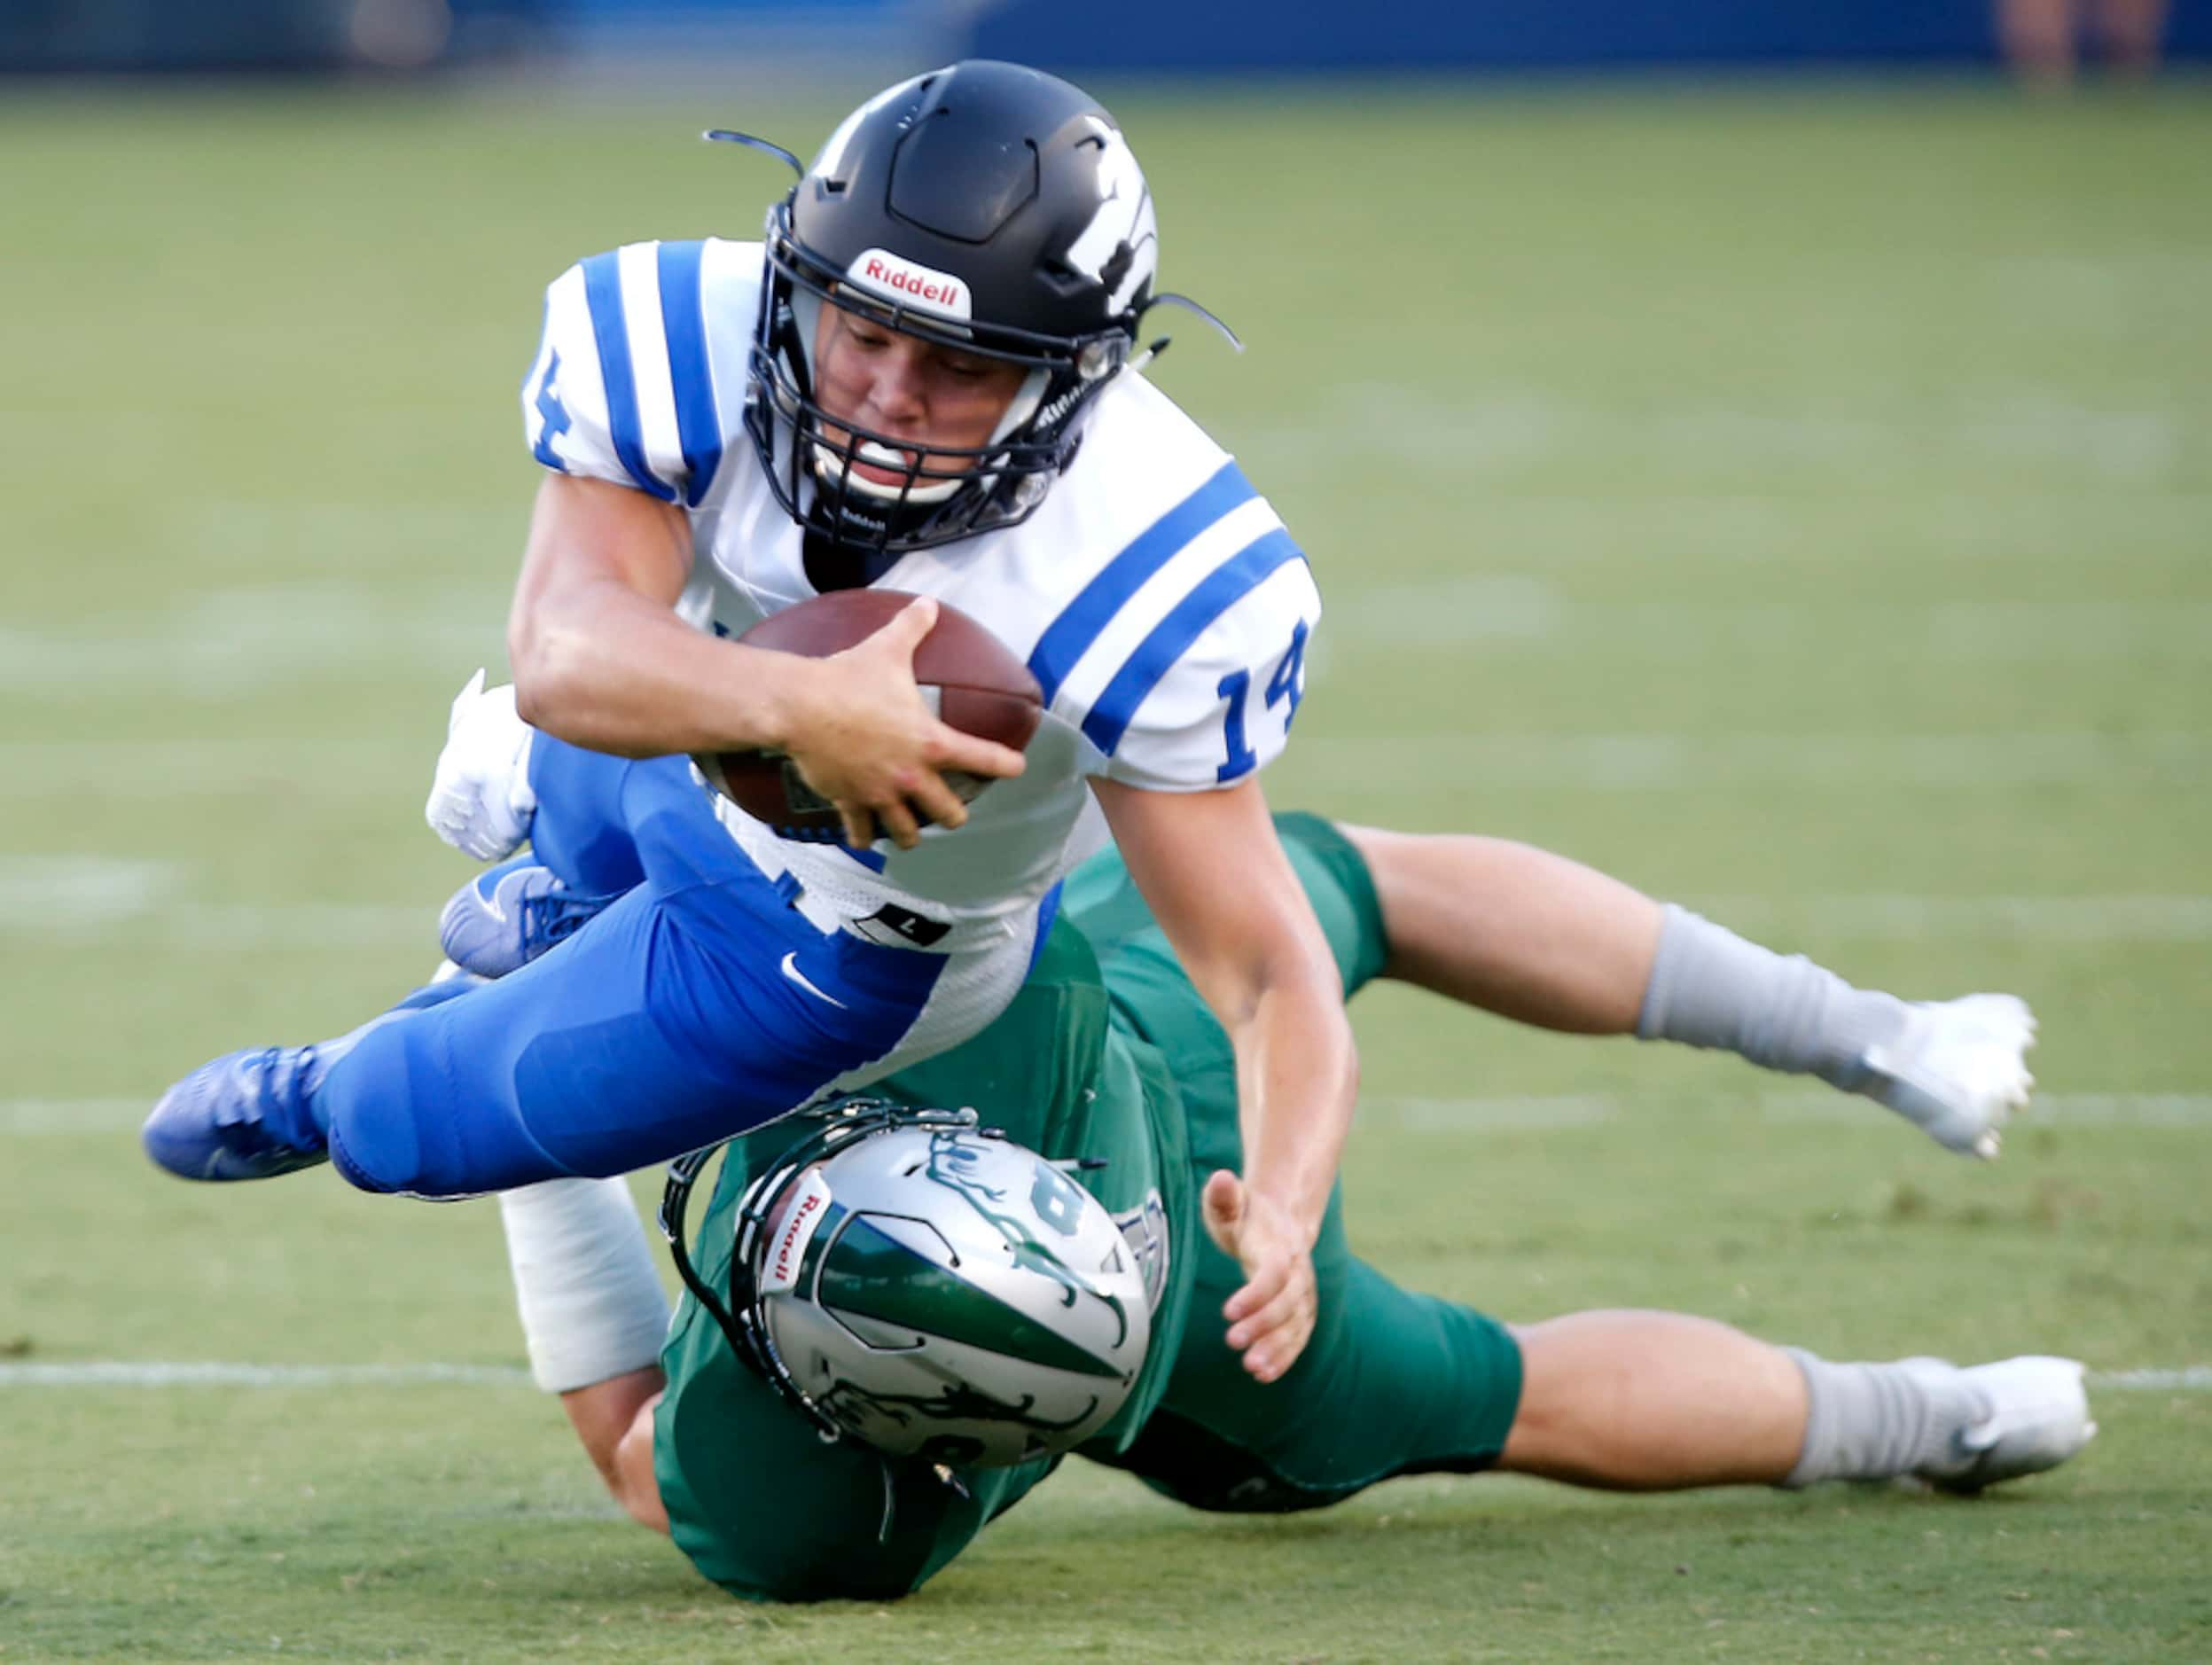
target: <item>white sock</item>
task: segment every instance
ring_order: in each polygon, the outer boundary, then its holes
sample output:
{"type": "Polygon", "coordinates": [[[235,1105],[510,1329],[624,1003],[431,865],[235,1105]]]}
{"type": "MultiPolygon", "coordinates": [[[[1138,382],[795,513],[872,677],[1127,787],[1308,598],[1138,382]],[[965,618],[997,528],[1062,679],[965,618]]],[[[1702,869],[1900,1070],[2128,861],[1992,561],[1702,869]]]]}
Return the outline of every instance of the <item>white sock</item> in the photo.
{"type": "Polygon", "coordinates": [[[567,1392],[655,1364],[668,1328],[669,1309],[641,1222],[624,1179],[576,1179],[551,1180],[498,1194],[520,1314],[535,1381],[546,1392],[567,1392]]]}

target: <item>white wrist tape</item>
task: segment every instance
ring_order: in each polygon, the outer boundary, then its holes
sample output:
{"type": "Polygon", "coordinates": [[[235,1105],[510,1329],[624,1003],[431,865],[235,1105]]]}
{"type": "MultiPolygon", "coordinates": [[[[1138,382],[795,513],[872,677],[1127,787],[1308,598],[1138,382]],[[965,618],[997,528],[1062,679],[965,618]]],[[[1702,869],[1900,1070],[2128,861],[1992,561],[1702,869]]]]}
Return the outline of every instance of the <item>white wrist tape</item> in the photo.
{"type": "Polygon", "coordinates": [[[643,1227],[624,1179],[559,1179],[503,1192],[498,1195],[520,1314],[535,1381],[545,1392],[567,1392],[650,1365],[658,1359],[670,1313],[643,1227]]]}

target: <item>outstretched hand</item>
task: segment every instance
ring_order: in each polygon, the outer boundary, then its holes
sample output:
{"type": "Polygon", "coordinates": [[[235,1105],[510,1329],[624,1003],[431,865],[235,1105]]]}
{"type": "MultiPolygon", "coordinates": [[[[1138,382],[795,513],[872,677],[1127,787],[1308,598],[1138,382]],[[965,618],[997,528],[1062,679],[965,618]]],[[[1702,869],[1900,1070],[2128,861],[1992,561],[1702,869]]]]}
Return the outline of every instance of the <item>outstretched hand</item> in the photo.
{"type": "Polygon", "coordinates": [[[825,674],[815,679],[790,724],[785,749],[810,786],[839,809],[848,845],[863,848],[887,834],[903,849],[917,845],[922,818],[950,828],[964,825],[968,808],[943,777],[950,771],[990,778],[1018,775],[1025,765],[1020,752],[967,734],[940,721],[923,702],[912,669],[913,654],[937,621],[938,603],[924,597],[909,604],[877,631],[848,649],[817,662],[825,674]]]}
{"type": "Polygon", "coordinates": [[[1209,1177],[1201,1194],[1201,1213],[1208,1232],[1217,1247],[1238,1260],[1247,1280],[1223,1306],[1229,1347],[1242,1353],[1245,1368],[1262,1383],[1277,1380],[1293,1365],[1312,1334],[1317,1312],[1317,1291],[1311,1254],[1313,1236],[1283,1205],[1247,1186],[1237,1174],[1219,1169],[1209,1177]]]}

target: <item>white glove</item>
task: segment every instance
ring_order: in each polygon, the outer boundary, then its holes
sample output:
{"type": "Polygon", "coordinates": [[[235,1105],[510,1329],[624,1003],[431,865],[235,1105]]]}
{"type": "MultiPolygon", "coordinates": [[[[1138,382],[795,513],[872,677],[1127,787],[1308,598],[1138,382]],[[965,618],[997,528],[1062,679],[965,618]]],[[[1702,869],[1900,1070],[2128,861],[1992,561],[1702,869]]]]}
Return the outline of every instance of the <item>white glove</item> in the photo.
{"type": "Polygon", "coordinates": [[[451,704],[447,740],[438,760],[425,813],[428,826],[445,842],[480,861],[495,862],[511,855],[527,840],[536,806],[527,772],[533,730],[517,715],[512,684],[485,689],[486,670],[479,668],[451,704]]]}

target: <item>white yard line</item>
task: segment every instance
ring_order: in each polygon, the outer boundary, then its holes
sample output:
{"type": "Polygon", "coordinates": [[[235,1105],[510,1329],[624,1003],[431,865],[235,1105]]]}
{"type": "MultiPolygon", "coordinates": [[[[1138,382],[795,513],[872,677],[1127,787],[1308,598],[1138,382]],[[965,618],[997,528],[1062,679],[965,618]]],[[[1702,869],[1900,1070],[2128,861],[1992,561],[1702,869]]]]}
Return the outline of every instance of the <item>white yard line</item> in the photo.
{"type": "Polygon", "coordinates": [[[1626,1100],[1610,1094],[1580,1095],[1512,1095],[1471,1098],[1422,1098],[1376,1097],[1362,1098],[1358,1111],[1363,1119],[1383,1123],[1395,1130],[1420,1133],[1504,1130],[1546,1130],[1588,1126],[1613,1121],[1627,1112],[1626,1100]]]}
{"type": "MultiPolygon", "coordinates": [[[[2212,1094],[2064,1092],[2036,1095],[2028,1109],[2010,1124],[2014,1128],[2047,1124],[2186,1128],[2212,1126],[2212,1094]]],[[[1769,1119],[1778,1121],[1855,1118],[1864,1114],[1864,1100],[1833,1091],[1806,1090],[1760,1094],[1760,1110],[1769,1119]]]]}
{"type": "Polygon", "coordinates": [[[2146,1368],[2107,1372],[2091,1372],[2088,1379],[2090,1386],[2108,1389],[2146,1391],[2212,1391],[2212,1366],[2200,1365],[2175,1368],[2146,1368]]]}
{"type": "Polygon", "coordinates": [[[1324,404],[1247,429],[1239,450],[1273,468],[1323,470],[1380,455],[1396,470],[1448,474],[1462,490],[1469,478],[1492,483],[1526,479],[1560,461],[1583,462],[1598,449],[1632,453],[1656,476],[1700,481],[1761,470],[1810,472],[1825,481],[1843,467],[1917,473],[1931,457],[2033,463],[2047,477],[2092,489],[2122,484],[2155,491],[2176,480],[2190,428],[2186,411],[2163,402],[2132,410],[2091,407],[2044,395],[1966,393],[1908,418],[1851,405],[1808,410],[1681,403],[1661,411],[1631,414],[1536,387],[1504,385],[1478,393],[1446,396],[1424,385],[1364,380],[1328,387],[1324,404]]]}
{"type": "MultiPolygon", "coordinates": [[[[1785,785],[1861,793],[1909,787],[1962,791],[2048,785],[2102,784],[2161,789],[2212,781],[2212,737],[2191,729],[2106,734],[2090,730],[1978,733],[1463,733],[1375,735],[1301,734],[1292,754],[1347,788],[1412,783],[1613,792],[1785,785]]],[[[442,700],[430,696],[393,739],[152,739],[0,742],[0,771],[14,801],[128,791],[137,797],[229,795],[279,788],[318,797],[426,790],[444,712],[442,700]]],[[[453,661],[455,687],[476,661],[465,654],[453,661]]]]}
{"type": "Polygon", "coordinates": [[[74,927],[137,916],[159,904],[162,895],[173,892],[178,881],[176,864],[168,861],[70,854],[59,855],[0,856],[0,919],[42,919],[74,927]]]}
{"type": "MultiPolygon", "coordinates": [[[[1628,1115],[1661,1116],[1684,1100],[1670,1095],[1567,1094],[1481,1096],[1454,1098],[1376,1097],[1362,1100],[1361,1114],[1395,1130],[1419,1133],[1454,1133],[1521,1130],[1568,1130],[1611,1122],[1628,1115]]],[[[2212,1095],[2169,1093],[2057,1092],[2036,1095],[2029,1109],[2013,1125],[2059,1124],[2189,1128],[2212,1126],[2212,1095]]],[[[1771,1120],[1864,1119],[1877,1108],[1857,1097],[1816,1088],[1751,1094],[1758,1114],[1771,1120]]]]}
{"type": "Polygon", "coordinates": [[[1445,732],[1409,735],[1301,735],[1292,754],[1317,778],[1347,788],[1408,785],[1453,790],[1536,788],[1606,793],[1783,785],[1859,795],[1907,789],[1954,792],[2058,785],[2105,785],[2166,790],[2212,779],[2212,738],[2185,729],[2111,735],[2087,731],[1975,734],[1697,733],[1560,734],[1445,732]]]}
{"type": "Polygon", "coordinates": [[[1838,651],[1841,642],[1883,658],[1934,655],[1943,659],[2039,663],[2116,658],[2212,661],[2212,602],[2182,598],[2047,600],[1995,597],[1968,602],[1908,603],[1819,599],[1744,602],[1587,599],[1573,598],[1533,574],[1490,573],[1362,586],[1332,600],[1324,640],[1332,651],[1406,652],[1523,640],[1542,642],[1545,652],[1601,651],[1614,657],[1647,653],[1672,659],[1691,652],[1765,654],[1838,651]]]}
{"type": "MultiPolygon", "coordinates": [[[[0,1361],[0,1388],[168,1388],[201,1387],[262,1388],[444,1385],[522,1388],[532,1386],[530,1373],[522,1367],[426,1363],[412,1364],[262,1364],[241,1363],[152,1361],[75,1361],[47,1363],[0,1361]]],[[[2088,1379],[2091,1388],[2108,1391],[2212,1392],[2212,1365],[2092,1372],[2088,1379]]]]}
{"type": "MultiPolygon", "coordinates": [[[[1372,1123],[1403,1131],[1426,1134],[1563,1130],[1606,1123],[1632,1114],[1651,1119],[1687,1103],[1710,1106],[1712,1098],[1595,1093],[1439,1097],[1377,1096],[1362,1100],[1361,1115],[1372,1123]]],[[[2212,1094],[2087,1092],[2040,1093],[2014,1125],[2101,1125],[2145,1128],[2212,1127],[2212,1094]]],[[[0,1136],[111,1135],[136,1131],[159,1094],[158,1087],[140,1097],[28,1098],[0,1099],[0,1136]]],[[[1747,1095],[1736,1102],[1746,1111],[1776,1121],[1864,1119],[1877,1113],[1877,1107],[1856,1097],[1813,1088],[1747,1095]]]]}
{"type": "Polygon", "coordinates": [[[59,1134],[116,1134],[137,1130],[151,1109],[159,1091],[140,1098],[27,1098],[0,1100],[0,1137],[59,1134]]]}
{"type": "Polygon", "coordinates": [[[281,903],[260,905],[223,905],[176,903],[128,915],[72,913],[59,909],[27,916],[0,917],[0,939],[65,944],[105,942],[203,952],[294,950],[317,954],[379,948],[420,948],[426,970],[436,962],[437,902],[406,904],[281,903]]]}
{"type": "Polygon", "coordinates": [[[0,772],[12,801],[111,795],[142,801],[184,797],[235,796],[274,790],[316,798],[390,797],[403,786],[426,792],[443,715],[436,700],[426,697],[414,733],[387,739],[231,739],[194,738],[0,742],[0,772]]]}
{"type": "MultiPolygon", "coordinates": [[[[1830,895],[1784,900],[1758,897],[1684,897],[1689,904],[1755,937],[1789,932],[1849,941],[1911,942],[1998,938],[2046,942],[2196,943],[2212,940],[2212,896],[2160,896],[1936,898],[1885,895],[1830,895]]],[[[168,904],[134,910],[106,895],[54,898],[33,912],[0,913],[0,942],[74,944],[106,942],[207,952],[285,950],[340,952],[367,948],[420,947],[434,958],[438,902],[379,903],[168,904]]]]}
{"type": "Polygon", "coordinates": [[[364,1385],[442,1385],[527,1387],[532,1382],[528,1371],[520,1367],[423,1363],[410,1364],[262,1364],[235,1363],[139,1361],[75,1361],[64,1363],[0,1362],[0,1387],[166,1388],[177,1387],[286,1388],[364,1385]]]}
{"type": "MultiPolygon", "coordinates": [[[[184,864],[168,861],[81,855],[0,855],[0,941],[63,943],[113,941],[136,946],[210,951],[333,950],[430,945],[440,897],[409,903],[207,903],[190,899],[196,880],[184,864]]],[[[2212,939],[2212,895],[2154,894],[2065,896],[1939,896],[1882,894],[1690,896],[1684,902],[1755,936],[1796,931],[1846,940],[1916,942],[1994,938],[2062,942],[2200,942],[2212,939]]]]}
{"type": "Polygon", "coordinates": [[[109,698],[116,688],[159,688],[167,698],[188,689],[193,700],[238,696],[282,681],[324,680],[340,668],[453,674],[456,685],[471,667],[499,652],[504,595],[490,588],[453,587],[393,594],[369,584],[309,582],[212,590],[163,614],[116,614],[74,630],[50,626],[35,631],[0,628],[0,691],[35,693],[48,702],[109,698]]]}
{"type": "MultiPolygon", "coordinates": [[[[1820,528],[1821,505],[1784,495],[1639,481],[1613,494],[1520,489],[1487,495],[1468,522],[1471,544],[1492,559],[1522,560],[1539,556],[1545,574],[1626,563],[1664,573],[1671,563],[1701,572],[1733,565],[1748,568],[1756,582],[1768,587],[1774,573],[1835,564],[1838,550],[1820,528]]],[[[2002,559],[2005,570],[2016,570],[2022,559],[2051,560],[2068,572],[2079,571],[2078,549],[2094,542],[2122,505],[2129,526],[2158,560],[2198,545],[2212,504],[2212,492],[2096,488],[2083,482],[2067,489],[2011,493],[1927,491],[1881,505],[1860,505],[1867,535],[1909,552],[1916,567],[2002,559]]],[[[1332,616],[1344,586],[1331,594],[1332,616]]]]}
{"type": "Polygon", "coordinates": [[[2200,942],[2212,938],[2212,896],[2195,895],[2130,895],[2072,896],[1940,896],[1872,894],[1849,895],[1694,896],[1684,899],[1705,913],[1755,937],[1788,928],[1847,940],[1911,942],[1997,938],[2062,942],[2200,942]]]}

